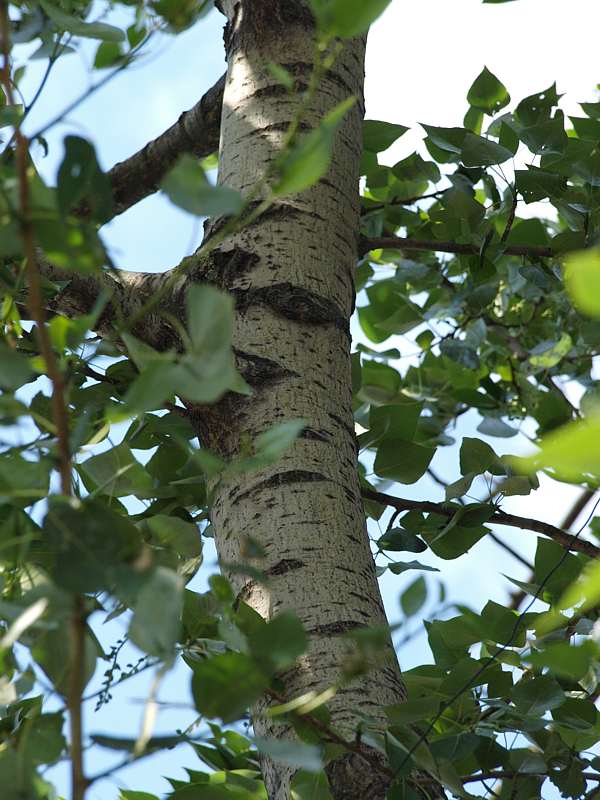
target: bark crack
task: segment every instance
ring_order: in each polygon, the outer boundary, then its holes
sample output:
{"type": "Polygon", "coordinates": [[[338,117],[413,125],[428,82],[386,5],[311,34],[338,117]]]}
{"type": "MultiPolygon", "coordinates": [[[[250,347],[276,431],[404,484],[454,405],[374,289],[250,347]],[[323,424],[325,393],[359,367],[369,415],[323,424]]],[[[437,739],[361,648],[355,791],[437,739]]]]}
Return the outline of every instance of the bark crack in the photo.
{"type": "Polygon", "coordinates": [[[293,321],[315,325],[332,325],[349,336],[349,321],[334,302],[308,289],[287,282],[283,282],[266,286],[230,290],[236,301],[237,310],[243,311],[253,305],[261,305],[269,308],[280,316],[293,321]]]}
{"type": "Polygon", "coordinates": [[[323,482],[332,480],[320,473],[306,470],[288,470],[288,471],[277,473],[261,481],[243,492],[236,494],[232,494],[231,499],[232,505],[236,505],[243,500],[262,491],[294,483],[323,482]]]}

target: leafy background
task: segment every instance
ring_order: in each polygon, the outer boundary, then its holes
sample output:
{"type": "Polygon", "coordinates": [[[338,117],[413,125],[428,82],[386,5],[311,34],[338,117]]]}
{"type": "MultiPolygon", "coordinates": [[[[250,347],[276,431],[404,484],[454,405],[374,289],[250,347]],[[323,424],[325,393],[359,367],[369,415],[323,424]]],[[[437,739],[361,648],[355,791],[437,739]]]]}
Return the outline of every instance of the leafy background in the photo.
{"type": "MultiPolygon", "coordinates": [[[[594,99],[594,28],[599,14],[586,2],[572,3],[568,16],[560,3],[526,2],[482,6],[473,0],[452,3],[424,2],[409,7],[394,2],[371,32],[367,80],[367,117],[405,124],[411,129],[381,159],[391,165],[412,152],[423,135],[417,124],[460,125],[466,106],[464,95],[484,63],[502,79],[516,100],[559,80],[559,91],[567,93],[560,106],[577,114],[576,99],[594,99]],[[419,31],[421,35],[402,35],[404,31],[419,31]]],[[[182,108],[190,107],[222,71],[220,20],[215,13],[175,40],[162,39],[145,68],[137,67],[85,103],[66,126],[57,127],[51,134],[49,158],[39,162],[41,171],[50,178],[55,173],[62,135],[67,131],[82,130],[96,141],[101,164],[107,168],[168,126],[182,108]],[[198,66],[197,36],[202,36],[204,68],[198,66]],[[115,109],[127,109],[115,124],[115,109]]],[[[150,270],[177,263],[202,233],[196,223],[157,194],[106,227],[106,236],[115,262],[126,268],[150,270]],[[159,228],[152,222],[158,218],[163,222],[159,228]]],[[[508,585],[499,575],[490,575],[489,563],[497,570],[526,580],[528,571],[487,540],[480,543],[468,558],[443,562],[441,575],[425,576],[434,601],[439,579],[447,588],[446,602],[465,602],[476,608],[491,598],[503,603],[508,585]]],[[[558,523],[575,493],[563,485],[544,480],[538,494],[510,500],[511,511],[558,523]]],[[[76,67],[78,56],[72,56],[56,68],[43,102],[30,122],[33,129],[67,101],[65,86],[75,96],[86,84],[85,70],[76,67]]],[[[407,623],[405,613],[419,606],[423,584],[404,597],[403,612],[398,606],[398,593],[414,581],[414,576],[393,577],[388,573],[381,579],[391,621],[403,622],[396,635],[400,643],[409,632],[419,630],[426,604],[407,623]]],[[[176,763],[189,764],[189,754],[184,747],[127,769],[121,777],[137,789],[158,790],[156,779],[161,774],[177,775],[176,763]]],[[[136,734],[129,709],[124,715],[122,703],[112,703],[93,718],[93,728],[136,734]]],[[[432,466],[451,481],[459,477],[457,448],[440,449],[432,466]]],[[[403,667],[421,663],[428,657],[424,636],[417,636],[400,649],[403,667]]],[[[407,497],[434,499],[443,495],[427,476],[402,492],[407,497]]],[[[502,536],[532,560],[535,547],[535,536],[511,530],[502,536]]],[[[162,684],[161,698],[181,702],[181,685],[175,673],[162,684]]],[[[170,731],[181,723],[181,709],[161,711],[158,730],[170,731]]],[[[472,434],[480,418],[474,412],[461,416],[455,437],[472,434]]],[[[403,337],[392,337],[384,345],[398,348],[409,363],[416,344],[403,337]]],[[[525,450],[525,438],[492,441],[498,453],[525,450]]],[[[143,698],[148,692],[149,678],[141,677],[126,690],[132,698],[143,698]]],[[[100,632],[104,644],[111,645],[123,630],[117,621],[100,632]]],[[[116,797],[114,784],[107,782],[93,786],[91,797],[116,797]]],[[[62,766],[49,772],[63,786],[62,766]]],[[[371,345],[355,322],[356,340],[371,345]]],[[[428,553],[417,556],[422,562],[440,565],[428,553]]],[[[381,535],[376,523],[371,524],[372,536],[381,535]]],[[[205,574],[197,579],[199,587],[206,579],[205,574]]],[[[96,768],[104,768],[99,754],[96,768]]],[[[212,558],[205,552],[209,567],[212,558]]]]}

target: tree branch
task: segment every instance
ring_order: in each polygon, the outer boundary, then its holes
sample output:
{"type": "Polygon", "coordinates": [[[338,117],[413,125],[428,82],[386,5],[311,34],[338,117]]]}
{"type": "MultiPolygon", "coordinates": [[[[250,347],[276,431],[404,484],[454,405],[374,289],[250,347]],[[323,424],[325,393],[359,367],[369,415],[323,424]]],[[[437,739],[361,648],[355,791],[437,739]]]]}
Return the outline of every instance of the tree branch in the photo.
{"type": "MultiPolygon", "coordinates": [[[[147,300],[161,290],[162,286],[172,280],[172,270],[162,273],[151,273],[116,270],[104,270],[98,274],[87,274],[57,268],[47,260],[42,252],[38,250],[38,262],[40,274],[49,281],[65,286],[46,305],[47,310],[57,312],[71,318],[92,312],[104,294],[105,304],[93,329],[102,335],[110,334],[116,321],[122,320],[125,324],[138,314],[147,300]]],[[[158,313],[148,315],[131,331],[159,351],[175,345],[172,326],[158,313]]],[[[175,313],[181,313],[183,305],[178,309],[172,307],[173,292],[166,297],[165,306],[175,313]]]]}
{"type": "MultiPolygon", "coordinates": [[[[182,154],[187,153],[203,158],[218,150],[221,115],[225,75],[223,75],[191,109],[182,113],[176,123],[127,159],[114,165],[108,173],[112,186],[114,203],[113,216],[117,216],[141,200],[158,190],[160,182],[182,154]]],[[[77,212],[84,216],[87,209],[82,206],[77,212]]]]}
{"type": "MultiPolygon", "coordinates": [[[[500,779],[506,779],[510,780],[519,778],[534,777],[541,777],[546,778],[551,777],[551,773],[516,772],[501,770],[493,770],[480,773],[476,775],[472,775],[461,778],[463,784],[485,780],[500,779]]],[[[594,772],[582,772],[581,775],[587,780],[600,782],[600,773],[594,772]]]]}
{"type": "MultiPolygon", "coordinates": [[[[489,521],[494,524],[505,525],[525,530],[530,530],[544,535],[554,540],[566,549],[581,552],[593,558],[600,558],[600,548],[588,541],[575,538],[563,530],[543,521],[517,516],[498,510],[493,513],[489,521]]],[[[415,510],[442,515],[451,518],[459,510],[459,506],[451,506],[447,504],[398,498],[387,494],[367,489],[361,489],[363,498],[389,506],[401,511],[415,510]]]]}
{"type": "MultiPolygon", "coordinates": [[[[444,241],[406,238],[397,236],[370,238],[361,237],[359,244],[359,255],[363,256],[372,250],[385,248],[389,249],[416,250],[471,255],[479,255],[480,248],[475,245],[444,241]]],[[[550,258],[557,255],[552,247],[529,245],[509,245],[504,248],[505,255],[527,256],[541,258],[550,258]]]]}

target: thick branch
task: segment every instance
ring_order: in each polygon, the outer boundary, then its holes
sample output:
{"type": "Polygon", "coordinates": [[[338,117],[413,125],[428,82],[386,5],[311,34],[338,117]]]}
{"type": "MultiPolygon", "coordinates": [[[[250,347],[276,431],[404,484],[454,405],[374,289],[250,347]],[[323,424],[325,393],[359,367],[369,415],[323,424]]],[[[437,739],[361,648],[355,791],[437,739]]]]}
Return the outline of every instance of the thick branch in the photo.
{"type": "MultiPolygon", "coordinates": [[[[359,254],[362,256],[374,249],[383,249],[417,250],[469,255],[479,255],[481,249],[475,245],[444,241],[406,238],[397,236],[390,237],[370,238],[362,237],[359,243],[359,254]]],[[[530,245],[509,245],[504,248],[505,255],[527,256],[541,258],[550,258],[556,256],[556,252],[550,247],[530,245]]]]}
{"type": "MultiPolygon", "coordinates": [[[[126,323],[136,316],[148,298],[161,291],[161,286],[170,280],[172,272],[160,273],[150,273],[115,270],[111,271],[105,270],[98,274],[88,274],[60,269],[53,265],[38,251],[38,264],[41,275],[54,283],[65,284],[63,289],[46,304],[47,310],[57,312],[71,318],[92,312],[104,294],[105,305],[93,329],[103,335],[109,334],[119,320],[126,323]]],[[[157,349],[164,350],[175,345],[173,329],[160,314],[149,313],[132,332],[157,349]]],[[[170,311],[174,311],[173,304],[174,292],[170,291],[165,299],[170,311]]]]}
{"type": "MultiPolygon", "coordinates": [[[[209,89],[194,107],[182,113],[175,124],[124,161],[116,164],[108,173],[112,185],[114,202],[113,216],[119,215],[136,203],[158,190],[160,182],[182,154],[189,153],[201,158],[205,157],[218,150],[221,114],[225,76],[223,75],[215,85],[209,89]]],[[[85,208],[79,211],[85,214],[85,208]]]]}
{"type": "MultiPolygon", "coordinates": [[[[579,539],[559,528],[543,521],[517,516],[499,510],[494,512],[490,518],[489,523],[509,526],[532,531],[542,534],[554,540],[566,549],[581,552],[593,558],[600,558],[600,548],[588,541],[579,539]]],[[[367,489],[362,489],[362,496],[366,499],[390,506],[400,511],[415,510],[442,515],[451,518],[460,509],[456,506],[451,506],[447,504],[405,499],[367,489]]]]}

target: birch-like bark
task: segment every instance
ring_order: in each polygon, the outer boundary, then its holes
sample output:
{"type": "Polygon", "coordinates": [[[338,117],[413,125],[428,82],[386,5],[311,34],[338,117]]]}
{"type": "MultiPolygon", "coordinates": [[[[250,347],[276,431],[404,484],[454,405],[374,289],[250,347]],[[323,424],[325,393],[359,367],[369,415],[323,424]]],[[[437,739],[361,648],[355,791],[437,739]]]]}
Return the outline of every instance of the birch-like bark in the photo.
{"type": "MultiPolygon", "coordinates": [[[[214,253],[211,279],[230,291],[237,300],[234,346],[252,368],[243,371],[256,392],[249,398],[231,394],[215,406],[192,414],[202,443],[228,458],[237,458],[247,442],[277,423],[299,417],[306,421],[306,431],[274,466],[218,484],[214,491],[212,517],[219,554],[223,564],[248,561],[243,552],[246,536],[259,540],[267,557],[256,564],[270,578],[267,586],[238,573],[230,576],[238,596],[268,619],[284,609],[294,609],[310,634],[309,651],[282,678],[288,699],[338,682],[348,654],[347,632],[386,623],[367,535],[359,486],[351,393],[349,318],[353,309],[359,211],[358,183],[363,109],[364,38],[350,41],[330,71],[323,78],[303,120],[314,128],[328,111],[352,94],[358,102],[340,126],[328,175],[309,190],[282,201],[214,253]]],[[[220,142],[220,182],[247,194],[271,166],[310,77],[314,52],[314,23],[305,5],[297,0],[222,0],[222,9],[229,19],[225,35],[228,63],[220,142]],[[270,61],[284,66],[296,78],[295,94],[290,97],[268,69],[270,61]]],[[[391,644],[385,664],[341,689],[329,705],[334,726],[350,739],[364,716],[384,726],[383,706],[401,701],[405,693],[391,644]]],[[[383,798],[388,780],[368,767],[358,756],[344,757],[327,767],[334,798],[383,798]]],[[[291,770],[266,759],[262,769],[271,800],[288,800],[291,770]]],[[[260,736],[286,736],[290,731],[264,717],[265,701],[254,710],[254,726],[260,736]]]]}

